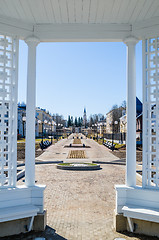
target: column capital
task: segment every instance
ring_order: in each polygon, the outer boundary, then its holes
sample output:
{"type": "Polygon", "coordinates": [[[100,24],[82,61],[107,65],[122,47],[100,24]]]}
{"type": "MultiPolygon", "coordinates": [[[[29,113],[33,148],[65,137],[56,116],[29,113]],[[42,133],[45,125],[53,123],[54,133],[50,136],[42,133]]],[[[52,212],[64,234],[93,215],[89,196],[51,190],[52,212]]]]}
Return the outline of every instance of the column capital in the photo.
{"type": "Polygon", "coordinates": [[[130,36],[126,38],[122,41],[128,46],[131,45],[136,45],[138,43],[139,39],[134,36],[130,36]]]}
{"type": "Polygon", "coordinates": [[[27,37],[25,40],[26,44],[29,45],[33,45],[37,46],[40,42],[40,40],[35,36],[34,35],[27,37]]]}

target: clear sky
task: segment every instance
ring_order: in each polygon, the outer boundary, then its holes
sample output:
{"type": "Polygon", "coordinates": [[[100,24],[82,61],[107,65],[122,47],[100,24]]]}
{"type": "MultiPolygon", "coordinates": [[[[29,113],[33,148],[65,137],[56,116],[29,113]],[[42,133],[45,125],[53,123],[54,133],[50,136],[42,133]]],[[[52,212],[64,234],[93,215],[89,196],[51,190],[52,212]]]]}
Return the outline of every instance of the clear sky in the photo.
{"type": "MultiPolygon", "coordinates": [[[[68,115],[77,116],[82,116],[84,106],[87,110],[87,115],[98,113],[106,114],[114,104],[120,105],[126,98],[126,45],[123,43],[109,43],[40,43],[37,48],[37,86],[36,105],[42,108],[46,108],[52,113],[58,113],[63,115],[66,119],[68,115]]],[[[27,67],[27,46],[24,41],[20,41],[19,60],[19,82],[18,101],[22,102],[22,101],[26,102],[26,89],[27,67]]],[[[138,42],[136,49],[137,92],[137,95],[141,101],[142,99],[142,51],[141,42],[138,42]]]]}

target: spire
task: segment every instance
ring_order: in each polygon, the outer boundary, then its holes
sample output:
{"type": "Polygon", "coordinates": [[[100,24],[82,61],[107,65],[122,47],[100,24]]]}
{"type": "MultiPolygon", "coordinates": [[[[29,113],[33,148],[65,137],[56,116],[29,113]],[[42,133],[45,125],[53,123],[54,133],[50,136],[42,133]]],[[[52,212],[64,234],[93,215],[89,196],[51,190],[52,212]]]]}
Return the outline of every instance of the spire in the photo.
{"type": "Polygon", "coordinates": [[[83,120],[83,124],[85,127],[86,128],[87,121],[86,108],[84,107],[83,120]]]}

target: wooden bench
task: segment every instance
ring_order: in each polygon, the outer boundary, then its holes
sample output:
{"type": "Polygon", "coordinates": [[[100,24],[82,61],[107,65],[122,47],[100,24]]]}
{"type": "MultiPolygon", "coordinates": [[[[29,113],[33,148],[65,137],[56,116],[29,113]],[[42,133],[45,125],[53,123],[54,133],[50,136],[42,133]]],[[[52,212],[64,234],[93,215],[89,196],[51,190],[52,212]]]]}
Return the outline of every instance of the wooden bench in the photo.
{"type": "Polygon", "coordinates": [[[153,222],[159,223],[159,209],[145,207],[141,206],[133,205],[126,205],[122,207],[123,214],[126,218],[127,217],[128,222],[130,230],[132,233],[134,230],[134,226],[132,218],[137,219],[153,222]]]}
{"type": "Polygon", "coordinates": [[[29,205],[23,205],[11,207],[0,208],[0,222],[5,222],[19,219],[26,218],[30,218],[30,221],[27,227],[27,231],[31,231],[32,229],[34,218],[37,214],[39,212],[39,208],[31,204],[27,204],[29,205]]]}
{"type": "Polygon", "coordinates": [[[51,141],[50,143],[48,140],[43,142],[41,140],[40,146],[42,150],[45,149],[51,145],[51,141]]]}
{"type": "Polygon", "coordinates": [[[112,150],[116,149],[115,148],[115,144],[112,145],[112,143],[107,141],[104,143],[102,144],[112,150]]]}

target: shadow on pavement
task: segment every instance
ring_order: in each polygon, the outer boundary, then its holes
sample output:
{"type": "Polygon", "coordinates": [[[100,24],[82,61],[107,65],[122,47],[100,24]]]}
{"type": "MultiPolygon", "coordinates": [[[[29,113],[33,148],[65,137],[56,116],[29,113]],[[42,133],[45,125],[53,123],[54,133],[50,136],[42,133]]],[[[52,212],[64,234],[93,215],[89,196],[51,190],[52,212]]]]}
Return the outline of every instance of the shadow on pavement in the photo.
{"type": "Polygon", "coordinates": [[[125,162],[122,160],[123,161],[117,160],[112,161],[108,162],[109,161],[105,162],[107,161],[102,161],[98,160],[100,161],[92,161],[92,163],[101,164],[107,164],[120,165],[126,165],[126,162],[125,162]]]}
{"type": "Polygon", "coordinates": [[[154,236],[155,237],[151,236],[148,236],[140,234],[128,232],[126,231],[120,233],[123,234],[122,238],[123,236],[123,240],[124,238],[124,234],[126,238],[127,237],[132,238],[132,240],[135,238],[137,238],[141,240],[159,240],[159,238],[154,236]]]}
{"type": "Polygon", "coordinates": [[[51,239],[56,240],[67,240],[67,239],[57,234],[56,235],[56,230],[52,228],[47,225],[45,230],[43,234],[43,237],[47,240],[53,240],[51,239]]]}
{"type": "Polygon", "coordinates": [[[22,234],[6,237],[4,237],[0,238],[0,240],[67,240],[67,239],[57,234],[56,235],[56,230],[52,228],[47,225],[45,229],[46,230],[42,232],[38,232],[32,231],[28,233],[20,233],[22,234]]]}

